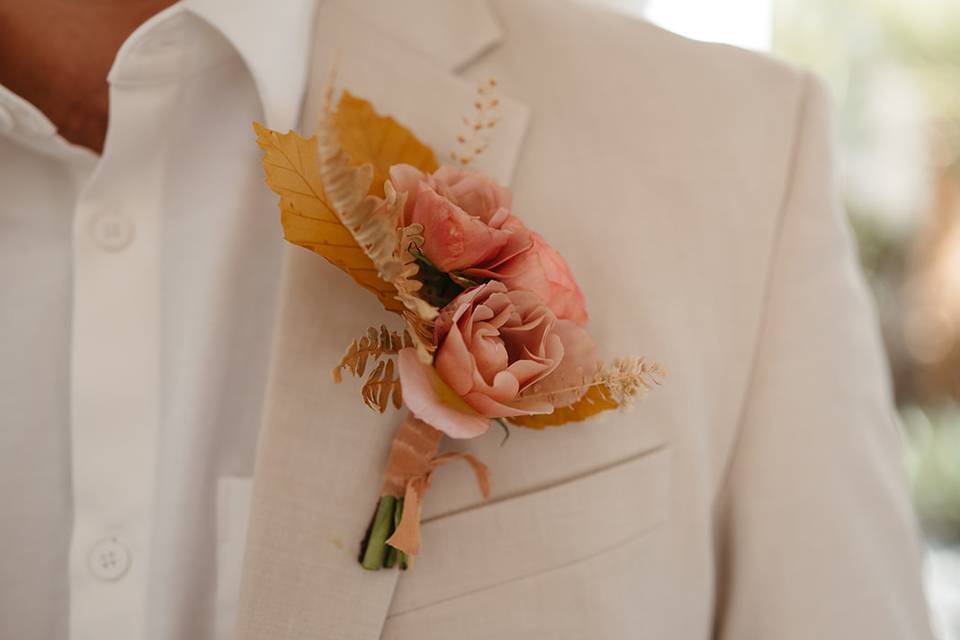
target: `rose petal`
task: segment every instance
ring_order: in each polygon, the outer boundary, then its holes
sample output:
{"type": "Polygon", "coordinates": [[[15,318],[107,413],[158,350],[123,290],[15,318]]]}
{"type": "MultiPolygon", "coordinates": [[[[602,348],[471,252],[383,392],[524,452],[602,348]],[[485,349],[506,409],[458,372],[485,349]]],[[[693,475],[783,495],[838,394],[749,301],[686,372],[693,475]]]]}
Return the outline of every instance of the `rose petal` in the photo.
{"type": "Polygon", "coordinates": [[[454,392],[462,396],[469,392],[472,388],[473,384],[471,373],[476,366],[475,358],[468,348],[457,325],[453,325],[435,356],[435,367],[441,379],[452,388],[454,392]]]}
{"type": "Polygon", "coordinates": [[[519,382],[511,372],[504,370],[496,374],[492,384],[487,391],[487,395],[493,400],[501,402],[509,402],[515,399],[519,393],[519,382]]]}
{"type": "Polygon", "coordinates": [[[502,264],[494,269],[494,277],[502,281],[512,290],[525,290],[533,292],[561,319],[569,319],[584,327],[588,320],[584,296],[563,257],[540,236],[530,231],[532,246],[512,259],[502,264]]]}
{"type": "Polygon", "coordinates": [[[510,237],[507,232],[489,227],[481,219],[471,216],[424,183],[420,183],[411,217],[412,222],[424,225],[424,241],[421,248],[425,256],[439,269],[446,272],[464,269],[480,263],[498,254],[510,237]]]}
{"type": "Polygon", "coordinates": [[[500,206],[487,222],[489,226],[496,228],[502,228],[504,224],[508,221],[511,215],[509,209],[500,206]]]}
{"type": "Polygon", "coordinates": [[[538,397],[550,394],[550,400],[556,407],[567,406],[577,401],[584,393],[583,388],[575,388],[568,391],[563,390],[572,387],[578,387],[585,379],[592,378],[597,366],[597,356],[595,344],[587,331],[571,320],[561,320],[556,323],[553,336],[561,343],[562,357],[557,367],[549,374],[525,389],[538,397]]]}
{"type": "Polygon", "coordinates": [[[472,353],[479,371],[485,381],[490,381],[494,379],[497,373],[506,370],[509,364],[508,353],[496,330],[490,327],[491,335],[483,335],[479,333],[473,343],[472,353]]]}
{"type": "Polygon", "coordinates": [[[433,178],[440,188],[442,193],[453,200],[463,209],[471,215],[475,216],[488,223],[498,210],[502,208],[511,209],[512,195],[510,191],[484,175],[450,166],[443,166],[433,174],[433,178]]]}
{"type": "Polygon", "coordinates": [[[531,233],[520,220],[511,214],[499,228],[509,234],[507,242],[497,255],[491,260],[484,264],[475,266],[465,270],[464,275],[475,278],[489,278],[498,279],[500,276],[499,269],[513,259],[518,258],[534,246],[531,233]]]}
{"type": "Polygon", "coordinates": [[[389,180],[398,193],[405,193],[407,197],[405,204],[404,215],[404,224],[409,224],[410,219],[416,199],[419,185],[426,178],[425,174],[415,167],[407,164],[398,164],[390,167],[389,172],[389,180]]]}
{"type": "Polygon", "coordinates": [[[398,355],[399,373],[402,386],[404,402],[414,415],[452,438],[473,438],[481,435],[489,429],[489,420],[478,413],[442,381],[432,367],[421,362],[413,348],[407,348],[400,351],[398,355]]]}
{"type": "Polygon", "coordinates": [[[541,377],[551,372],[557,364],[551,360],[542,359],[534,357],[529,357],[511,363],[507,369],[515,376],[520,384],[521,391],[541,377]]]}
{"type": "Polygon", "coordinates": [[[541,381],[554,372],[564,357],[564,353],[562,343],[557,335],[550,334],[544,342],[543,350],[543,354],[539,356],[528,353],[524,354],[527,360],[538,362],[543,364],[541,369],[521,382],[521,395],[525,390],[541,381]]]}
{"type": "Polygon", "coordinates": [[[462,293],[441,310],[435,324],[435,341],[438,345],[442,344],[444,337],[454,323],[458,323],[463,316],[470,310],[474,300],[493,291],[506,291],[506,287],[502,283],[491,281],[467,290],[462,293]]]}
{"type": "Polygon", "coordinates": [[[554,406],[549,402],[541,399],[529,399],[521,398],[508,403],[500,403],[481,393],[473,392],[464,398],[471,406],[484,415],[492,417],[510,417],[524,415],[549,414],[554,410],[554,406]]]}

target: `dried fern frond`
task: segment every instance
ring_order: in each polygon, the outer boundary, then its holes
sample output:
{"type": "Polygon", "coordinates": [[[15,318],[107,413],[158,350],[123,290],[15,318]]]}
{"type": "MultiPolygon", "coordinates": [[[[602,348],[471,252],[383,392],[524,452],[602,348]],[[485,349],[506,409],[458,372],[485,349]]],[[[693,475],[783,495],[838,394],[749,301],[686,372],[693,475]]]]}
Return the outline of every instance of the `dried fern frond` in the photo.
{"type": "Polygon", "coordinates": [[[336,115],[332,104],[333,86],[332,77],[325,89],[325,99],[317,131],[317,149],[319,172],[328,200],[338,216],[373,263],[382,279],[389,282],[396,276],[400,263],[396,256],[396,249],[399,239],[400,214],[403,210],[404,196],[399,196],[390,187],[385,200],[368,195],[374,174],[374,167],[368,163],[354,167],[341,145],[335,119],[336,115]]]}
{"type": "Polygon", "coordinates": [[[423,227],[419,224],[412,224],[401,228],[395,252],[395,258],[398,265],[395,275],[390,281],[397,290],[397,299],[402,302],[409,312],[404,314],[409,326],[411,319],[415,319],[415,326],[410,327],[416,343],[418,337],[428,336],[426,344],[432,350],[433,322],[439,314],[439,309],[420,297],[419,292],[423,285],[416,277],[420,269],[415,253],[423,243],[423,227]]]}
{"type": "MultiPolygon", "coordinates": [[[[397,292],[396,298],[414,315],[404,314],[415,325],[432,322],[439,312],[436,308],[420,298],[417,293],[422,285],[415,277],[419,268],[409,248],[422,244],[422,227],[418,225],[401,226],[406,194],[398,194],[388,179],[383,182],[384,198],[368,195],[374,174],[374,165],[352,166],[346,153],[342,147],[336,121],[337,114],[332,107],[333,84],[332,77],[325,89],[325,100],[317,132],[317,143],[320,174],[329,199],[337,215],[372,262],[382,280],[393,285],[397,292]]],[[[429,357],[429,352],[419,338],[425,334],[421,327],[413,325],[411,332],[417,338],[418,354],[429,357]]]]}
{"type": "Polygon", "coordinates": [[[395,361],[391,358],[379,361],[377,365],[369,375],[361,390],[361,394],[364,401],[370,408],[383,413],[391,401],[395,408],[399,409],[402,404],[402,398],[400,380],[395,373],[395,361]]]}
{"type": "Polygon", "coordinates": [[[363,376],[366,370],[367,364],[370,359],[377,360],[386,355],[393,355],[399,352],[401,348],[414,346],[413,341],[407,333],[402,334],[388,329],[384,324],[379,327],[369,327],[365,335],[353,340],[336,366],[331,372],[336,383],[342,382],[342,372],[344,368],[357,378],[363,376]]]}
{"type": "Polygon", "coordinates": [[[397,290],[397,298],[410,310],[425,321],[432,321],[439,313],[438,309],[421,298],[418,294],[423,285],[415,277],[419,271],[419,266],[414,252],[419,250],[423,243],[423,227],[419,223],[401,227],[397,245],[394,249],[396,259],[400,266],[391,281],[397,290]]]}
{"type": "Polygon", "coordinates": [[[412,224],[401,228],[400,238],[396,251],[402,266],[392,283],[397,291],[397,299],[403,303],[406,309],[403,313],[407,328],[407,333],[411,336],[420,360],[426,364],[432,363],[432,355],[435,349],[433,342],[434,322],[439,313],[438,309],[419,296],[419,292],[423,285],[415,276],[420,271],[414,251],[418,251],[423,242],[422,225],[412,224]]]}
{"type": "Polygon", "coordinates": [[[399,228],[407,194],[397,194],[390,183],[385,182],[386,199],[382,200],[374,196],[366,196],[355,208],[341,214],[341,219],[374,264],[382,280],[392,282],[402,268],[402,262],[396,254],[395,248],[399,238],[399,228]]]}
{"type": "Polygon", "coordinates": [[[346,370],[356,377],[361,377],[366,373],[368,365],[373,361],[377,364],[369,373],[361,389],[362,399],[370,408],[383,413],[392,401],[395,408],[400,408],[402,400],[400,382],[393,356],[397,354],[401,349],[415,346],[410,334],[390,330],[382,324],[379,328],[369,327],[365,335],[353,340],[332,372],[335,382],[342,382],[342,371],[346,370]]]}

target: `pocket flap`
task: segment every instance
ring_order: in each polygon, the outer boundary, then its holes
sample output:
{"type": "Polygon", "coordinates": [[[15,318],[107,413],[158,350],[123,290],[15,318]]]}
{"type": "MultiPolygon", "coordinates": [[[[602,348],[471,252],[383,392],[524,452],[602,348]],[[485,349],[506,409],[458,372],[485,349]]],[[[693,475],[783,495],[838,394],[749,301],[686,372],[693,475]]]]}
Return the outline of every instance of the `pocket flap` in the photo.
{"type": "Polygon", "coordinates": [[[663,445],[627,460],[552,486],[424,522],[422,528],[422,552],[413,568],[401,577],[390,613],[396,614],[573,563],[618,547],[654,528],[666,520],[669,512],[670,449],[663,445]]]}

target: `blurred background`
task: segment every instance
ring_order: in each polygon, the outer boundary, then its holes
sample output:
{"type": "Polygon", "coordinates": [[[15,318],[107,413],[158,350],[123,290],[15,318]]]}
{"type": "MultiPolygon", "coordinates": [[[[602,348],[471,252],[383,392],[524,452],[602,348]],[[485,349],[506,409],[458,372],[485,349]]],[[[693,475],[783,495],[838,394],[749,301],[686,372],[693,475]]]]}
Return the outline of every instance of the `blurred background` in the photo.
{"type": "Polygon", "coordinates": [[[695,39],[728,43],[763,51],[818,72],[831,84],[837,107],[837,130],[847,210],[859,244],[861,260],[876,298],[907,444],[905,464],[911,478],[914,503],[928,541],[927,590],[937,632],[942,640],[960,640],[960,0],[635,0],[589,0],[616,10],[643,16],[665,28],[695,39]]]}

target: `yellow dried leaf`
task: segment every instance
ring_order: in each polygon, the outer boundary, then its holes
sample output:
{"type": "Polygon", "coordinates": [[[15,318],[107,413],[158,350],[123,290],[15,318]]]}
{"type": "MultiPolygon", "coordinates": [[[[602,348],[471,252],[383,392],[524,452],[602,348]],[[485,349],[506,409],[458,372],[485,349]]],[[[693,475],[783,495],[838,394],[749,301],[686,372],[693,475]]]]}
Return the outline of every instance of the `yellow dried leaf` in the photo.
{"type": "Polygon", "coordinates": [[[391,165],[405,163],[431,174],[439,167],[433,151],[417,139],[411,131],[390,117],[378,115],[369,102],[344,91],[338,103],[334,122],[338,131],[340,144],[355,165],[370,163],[374,170],[374,178],[370,190],[371,194],[384,197],[383,187],[391,165]]]}
{"type": "Polygon", "coordinates": [[[372,262],[328,204],[319,175],[315,138],[305,139],[293,131],[281,134],[254,122],[258,145],[264,150],[263,164],[267,183],[280,197],[281,221],[287,241],[316,252],[347,273],[359,284],[374,293],[388,310],[400,313],[404,307],[395,297],[394,286],[380,279],[372,262]]]}
{"type": "MultiPolygon", "coordinates": [[[[264,151],[263,163],[268,184],[280,197],[281,221],[287,241],[316,252],[347,273],[359,284],[375,294],[387,310],[400,313],[404,310],[404,304],[396,298],[396,291],[393,285],[381,279],[374,264],[341,221],[327,198],[319,172],[316,137],[305,139],[293,131],[283,134],[254,123],[258,144],[264,151]]],[[[354,166],[369,164],[375,173],[369,194],[384,197],[384,185],[391,164],[408,163],[430,173],[438,167],[433,151],[421,142],[407,129],[391,118],[376,114],[369,102],[343,92],[334,119],[341,145],[354,166]]]]}
{"type": "Polygon", "coordinates": [[[603,384],[598,384],[588,388],[585,394],[575,403],[566,407],[557,408],[550,414],[519,416],[508,418],[510,422],[516,425],[539,430],[548,427],[560,426],[567,423],[583,421],[604,411],[615,409],[621,405],[615,400],[609,388],[603,384]]]}

